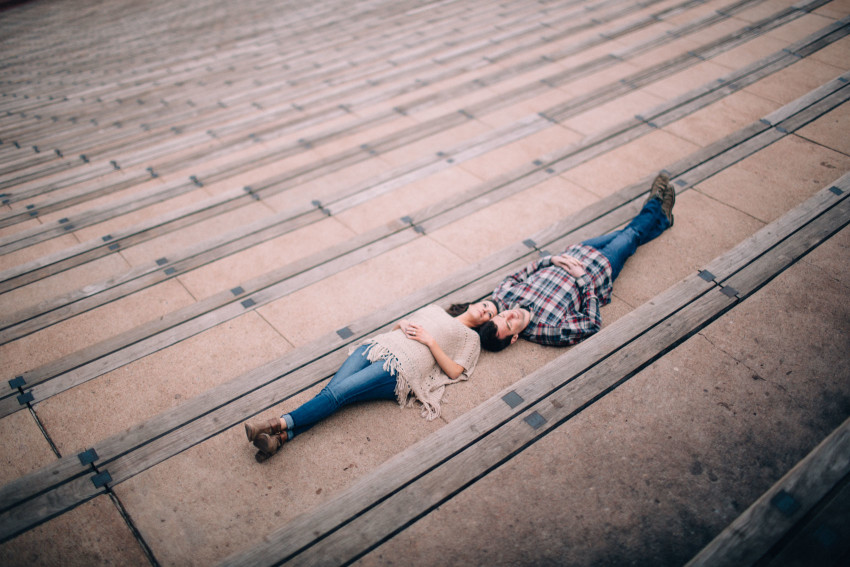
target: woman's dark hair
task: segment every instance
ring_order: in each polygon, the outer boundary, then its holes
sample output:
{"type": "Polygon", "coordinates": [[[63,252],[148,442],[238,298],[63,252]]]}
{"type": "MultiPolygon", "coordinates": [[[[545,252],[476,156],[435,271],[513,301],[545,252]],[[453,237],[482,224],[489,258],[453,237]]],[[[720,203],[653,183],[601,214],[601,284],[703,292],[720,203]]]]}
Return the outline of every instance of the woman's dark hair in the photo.
{"type": "Polygon", "coordinates": [[[467,302],[468,303],[453,304],[448,308],[446,309],[447,313],[453,317],[460,315],[466,311],[471,303],[467,302]]]}
{"type": "Polygon", "coordinates": [[[493,321],[488,321],[481,326],[478,331],[482,348],[488,351],[495,352],[501,351],[512,343],[512,335],[502,339],[498,337],[498,328],[493,321]]]}

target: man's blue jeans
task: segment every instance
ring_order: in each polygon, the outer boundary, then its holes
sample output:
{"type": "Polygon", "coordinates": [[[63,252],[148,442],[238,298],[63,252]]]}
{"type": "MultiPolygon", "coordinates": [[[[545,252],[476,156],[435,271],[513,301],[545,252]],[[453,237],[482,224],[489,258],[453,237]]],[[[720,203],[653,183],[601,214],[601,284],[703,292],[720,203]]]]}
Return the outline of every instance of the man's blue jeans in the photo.
{"type": "Polygon", "coordinates": [[[670,226],[670,222],[662,211],[660,199],[652,198],[644,205],[641,211],[624,229],[602,236],[587,240],[581,243],[597,249],[609,260],[612,266],[612,282],[616,279],[628,258],[634,254],[638,247],[654,239],[670,226]]]}
{"type": "Polygon", "coordinates": [[[360,401],[396,398],[395,392],[397,379],[395,374],[384,369],[384,360],[370,362],[366,356],[369,345],[362,345],[350,355],[327,385],[315,397],[292,412],[282,416],[287,425],[287,434],[289,439],[305,431],[343,406],[360,401]]]}

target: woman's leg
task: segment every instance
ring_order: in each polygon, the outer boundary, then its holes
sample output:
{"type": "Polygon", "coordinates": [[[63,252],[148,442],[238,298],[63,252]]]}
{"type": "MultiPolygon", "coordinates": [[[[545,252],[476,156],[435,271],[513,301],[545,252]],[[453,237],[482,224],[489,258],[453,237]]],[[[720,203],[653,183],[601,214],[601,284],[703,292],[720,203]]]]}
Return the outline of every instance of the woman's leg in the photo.
{"type": "Polygon", "coordinates": [[[612,263],[612,281],[616,279],[629,257],[634,254],[638,247],[654,239],[670,226],[670,222],[662,210],[660,199],[652,198],[644,205],[641,211],[629,224],[625,229],[594,239],[583,242],[598,249],[612,263]]]}
{"type": "Polygon", "coordinates": [[[366,353],[368,346],[364,345],[351,354],[328,384],[315,397],[292,412],[281,417],[287,425],[287,438],[290,439],[310,428],[318,422],[332,414],[345,405],[360,401],[382,399],[395,399],[396,375],[383,369],[384,361],[369,362],[366,353]]]}

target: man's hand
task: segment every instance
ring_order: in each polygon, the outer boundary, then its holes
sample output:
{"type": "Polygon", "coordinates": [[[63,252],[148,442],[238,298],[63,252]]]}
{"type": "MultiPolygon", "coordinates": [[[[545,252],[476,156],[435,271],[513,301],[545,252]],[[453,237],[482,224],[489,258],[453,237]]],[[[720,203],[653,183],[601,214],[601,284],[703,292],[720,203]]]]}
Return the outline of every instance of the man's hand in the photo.
{"type": "Polygon", "coordinates": [[[571,256],[564,255],[552,256],[552,263],[557,266],[567,271],[572,276],[575,278],[579,278],[585,275],[587,273],[579,260],[571,256]]]}

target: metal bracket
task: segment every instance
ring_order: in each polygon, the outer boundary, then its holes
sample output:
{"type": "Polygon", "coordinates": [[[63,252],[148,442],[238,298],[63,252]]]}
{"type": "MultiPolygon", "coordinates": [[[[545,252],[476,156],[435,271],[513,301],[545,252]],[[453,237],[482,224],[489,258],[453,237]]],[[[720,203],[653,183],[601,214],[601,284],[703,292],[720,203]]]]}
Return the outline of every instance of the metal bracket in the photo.
{"type": "Polygon", "coordinates": [[[349,327],[345,327],[343,328],[336,331],[336,332],[342,339],[346,339],[354,335],[354,333],[349,327]]]}
{"type": "Polygon", "coordinates": [[[240,286],[238,286],[230,290],[231,292],[234,296],[238,296],[244,293],[244,289],[240,286]]]}
{"type": "Polygon", "coordinates": [[[253,188],[249,186],[246,186],[242,189],[255,200],[259,201],[260,200],[260,196],[256,193],[254,192],[253,188]]]}
{"type": "Polygon", "coordinates": [[[831,186],[829,190],[836,195],[839,196],[843,194],[843,190],[835,186],[831,186]]]}
{"type": "Polygon", "coordinates": [[[405,223],[410,225],[414,230],[416,232],[420,234],[425,234],[424,228],[420,225],[416,225],[413,220],[411,216],[403,216],[400,220],[405,223]]]}
{"type": "Polygon", "coordinates": [[[24,405],[34,400],[34,396],[33,396],[32,392],[26,392],[17,396],[17,400],[20,405],[24,405]]]}
{"type": "Polygon", "coordinates": [[[635,119],[639,120],[639,121],[644,123],[653,128],[658,129],[659,127],[658,125],[651,120],[649,120],[641,115],[635,115],[635,119]]]}
{"type": "Polygon", "coordinates": [[[319,200],[313,200],[311,203],[327,216],[331,216],[331,214],[330,210],[329,210],[323,206],[319,200]]]}
{"type": "Polygon", "coordinates": [[[26,382],[23,376],[18,376],[8,382],[11,389],[15,389],[25,386],[26,382]]]}
{"type": "Polygon", "coordinates": [[[112,482],[112,478],[108,471],[103,471],[91,477],[91,480],[95,487],[96,488],[101,488],[112,482]]]}
{"type": "Polygon", "coordinates": [[[723,286],[721,289],[721,293],[731,298],[737,297],[738,293],[738,290],[730,286],[723,286]]]}
{"type": "Polygon", "coordinates": [[[94,448],[90,448],[85,451],[78,454],[78,457],[82,465],[88,465],[94,463],[99,457],[95,449],[94,448]]]}
{"type": "Polygon", "coordinates": [[[800,505],[793,496],[784,490],[782,490],[771,499],[771,504],[788,517],[792,516],[800,509],[800,505]]]}
{"type": "Polygon", "coordinates": [[[525,422],[534,429],[538,429],[548,421],[536,411],[524,418],[525,422]]]}
{"type": "Polygon", "coordinates": [[[711,271],[705,270],[703,270],[698,273],[699,277],[708,282],[711,282],[715,280],[715,275],[710,272],[711,271]]]}
{"type": "Polygon", "coordinates": [[[502,397],[502,400],[512,409],[513,409],[520,405],[525,400],[515,391],[511,391],[502,397]]]}
{"type": "Polygon", "coordinates": [[[241,302],[242,306],[246,309],[253,307],[256,303],[253,299],[249,298],[241,302]]]}

